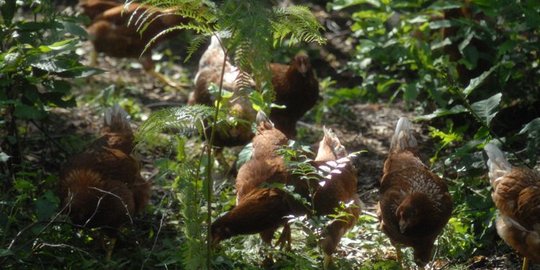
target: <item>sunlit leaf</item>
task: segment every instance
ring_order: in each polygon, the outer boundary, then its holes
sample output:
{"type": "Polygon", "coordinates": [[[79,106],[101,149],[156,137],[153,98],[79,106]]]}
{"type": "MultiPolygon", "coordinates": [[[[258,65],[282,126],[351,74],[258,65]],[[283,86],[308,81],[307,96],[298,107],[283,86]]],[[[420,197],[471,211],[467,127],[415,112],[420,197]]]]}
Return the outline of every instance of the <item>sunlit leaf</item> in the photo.
{"type": "Polygon", "coordinates": [[[480,86],[486,79],[488,77],[501,65],[497,64],[488,70],[489,71],[484,72],[479,76],[475,78],[471,79],[469,84],[463,91],[466,97],[470,94],[480,86]]]}
{"type": "Polygon", "coordinates": [[[498,107],[501,100],[502,94],[498,93],[487,99],[476,102],[471,105],[471,108],[474,114],[478,116],[482,120],[485,125],[489,126],[492,120],[498,112],[498,107]]]}
{"type": "Polygon", "coordinates": [[[536,118],[531,121],[524,126],[519,133],[520,134],[527,134],[531,135],[535,133],[536,133],[537,136],[540,135],[540,117],[538,118],[536,118]]]}
{"type": "Polygon", "coordinates": [[[466,108],[460,105],[456,105],[450,109],[445,109],[441,108],[434,111],[433,113],[416,117],[415,120],[430,120],[439,117],[445,116],[458,114],[462,113],[467,112],[466,108]]]}

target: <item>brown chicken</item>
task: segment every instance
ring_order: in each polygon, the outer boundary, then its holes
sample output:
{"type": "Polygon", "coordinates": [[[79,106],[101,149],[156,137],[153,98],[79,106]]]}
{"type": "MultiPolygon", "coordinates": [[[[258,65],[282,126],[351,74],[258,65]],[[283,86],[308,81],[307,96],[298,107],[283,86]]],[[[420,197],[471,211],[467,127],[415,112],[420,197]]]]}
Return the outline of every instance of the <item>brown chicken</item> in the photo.
{"type": "Polygon", "coordinates": [[[324,215],[337,214],[335,210],[344,204],[345,208],[342,211],[343,216],[333,221],[324,229],[321,242],[320,244],[325,255],[324,267],[327,268],[331,261],[331,257],[344,234],[355,225],[361,211],[361,202],[357,192],[357,186],[356,169],[351,165],[350,157],[335,134],[329,130],[324,129],[324,136],[319,145],[319,148],[313,165],[318,169],[320,174],[325,175],[324,179],[320,179],[313,197],[314,208],[317,215],[324,215]]]}
{"type": "Polygon", "coordinates": [[[321,176],[319,180],[309,183],[290,173],[282,157],[275,152],[279,148],[285,146],[288,140],[286,136],[274,127],[271,122],[260,122],[257,135],[253,139],[253,146],[254,150],[252,159],[240,168],[237,179],[237,206],[212,224],[212,234],[214,243],[241,234],[260,233],[264,242],[270,244],[275,231],[280,226],[284,226],[283,232],[278,242],[282,244],[290,243],[290,230],[286,217],[290,215],[323,215],[336,214],[336,210],[342,204],[346,205],[343,217],[330,223],[324,230],[320,244],[325,254],[325,267],[329,264],[339,242],[344,233],[354,225],[360,213],[360,201],[356,191],[356,181],[355,171],[351,164],[346,152],[332,132],[325,130],[325,135],[321,141],[315,161],[311,162],[313,166],[319,169],[321,176]],[[307,206],[296,200],[289,194],[278,188],[266,188],[264,184],[281,183],[294,186],[294,192],[299,194],[308,201],[313,201],[312,212],[307,206]]]}
{"type": "Polygon", "coordinates": [[[296,123],[303,115],[315,105],[319,98],[319,84],[316,78],[307,54],[300,52],[293,59],[289,65],[273,63],[269,65],[272,73],[272,83],[275,93],[275,104],[287,106],[283,109],[277,108],[273,108],[270,114],[270,118],[275,124],[277,129],[281,130],[288,138],[295,138],[296,134],[296,123]]]}
{"type": "MultiPolygon", "coordinates": [[[[279,188],[263,188],[264,183],[289,183],[291,178],[283,159],[276,151],[281,147],[287,146],[288,138],[273,126],[263,113],[258,113],[257,118],[258,124],[257,134],[253,139],[253,151],[251,159],[240,167],[236,180],[237,198],[237,205],[229,212],[212,223],[212,229],[213,242],[217,244],[222,240],[241,234],[260,233],[262,240],[270,245],[275,231],[280,225],[286,225],[287,220],[283,218],[291,213],[292,206],[298,204],[279,188]]],[[[280,242],[284,243],[288,233],[284,232],[285,238],[280,242]]]]}
{"type": "Polygon", "coordinates": [[[134,137],[126,113],[117,105],[116,105],[105,113],[104,126],[102,130],[102,136],[91,144],[83,153],[73,156],[61,171],[59,193],[65,213],[69,215],[75,225],[88,228],[102,228],[104,233],[111,238],[111,244],[107,250],[107,258],[110,258],[114,246],[116,233],[121,226],[132,221],[132,216],[142,211],[148,202],[150,195],[150,184],[141,177],[139,163],[130,154],[134,146],[133,141],[134,137]]]}
{"type": "MultiPolygon", "coordinates": [[[[255,121],[256,116],[256,112],[253,108],[249,99],[247,91],[242,91],[238,78],[241,74],[240,70],[225,59],[225,54],[220,44],[220,40],[216,36],[212,36],[210,44],[207,49],[203,54],[199,62],[199,69],[194,79],[195,87],[188,100],[188,105],[201,104],[213,106],[215,100],[207,88],[212,84],[219,86],[221,78],[223,63],[225,60],[225,66],[223,78],[223,90],[231,92],[232,95],[224,106],[227,106],[229,114],[237,119],[236,124],[223,123],[218,127],[213,145],[223,147],[238,146],[247,144],[254,135],[250,125],[255,121]]],[[[207,132],[206,137],[210,137],[210,132],[207,132]]]]}
{"type": "MultiPolygon", "coordinates": [[[[100,7],[115,4],[109,4],[110,1],[106,1],[99,6],[92,9],[87,7],[90,16],[94,17],[92,23],[87,28],[90,38],[96,52],[102,52],[112,57],[127,58],[138,58],[143,66],[144,70],[163,82],[174,87],[181,87],[178,83],[173,82],[162,74],[159,73],[154,70],[155,65],[151,57],[151,49],[161,42],[174,36],[177,32],[162,33],[164,30],[186,22],[186,19],[178,15],[173,14],[168,10],[161,10],[153,7],[141,5],[136,3],[131,3],[125,6],[121,4],[108,9],[97,15],[93,14],[98,12],[100,7]],[[161,33],[161,35],[150,44],[148,50],[144,50],[149,42],[161,33]],[[144,32],[139,33],[138,30],[145,28],[144,32]],[[143,27],[145,23],[149,24],[143,27]]],[[[92,60],[95,65],[95,55],[92,60]]]]}
{"type": "Polygon", "coordinates": [[[123,1],[111,0],[81,0],[79,5],[83,10],[83,14],[87,16],[92,20],[93,20],[98,16],[103,13],[107,10],[115,7],[123,5],[123,1]]]}
{"type": "Polygon", "coordinates": [[[496,222],[497,231],[500,237],[510,246],[516,250],[524,257],[523,265],[522,269],[528,269],[529,260],[535,263],[540,263],[540,174],[527,168],[512,167],[497,146],[491,144],[487,144],[484,149],[489,157],[487,164],[489,169],[489,177],[492,188],[492,198],[498,210],[498,214],[496,222]]]}
{"type": "Polygon", "coordinates": [[[427,168],[418,157],[416,151],[417,143],[412,133],[411,123],[403,117],[398,120],[395,132],[392,138],[389,155],[384,163],[383,174],[380,185],[380,200],[378,206],[378,214],[381,225],[381,230],[389,237],[397,252],[398,259],[402,264],[402,258],[400,249],[401,245],[412,247],[414,251],[414,260],[421,269],[431,260],[434,242],[450,218],[452,211],[452,200],[445,182],[427,168]]]}

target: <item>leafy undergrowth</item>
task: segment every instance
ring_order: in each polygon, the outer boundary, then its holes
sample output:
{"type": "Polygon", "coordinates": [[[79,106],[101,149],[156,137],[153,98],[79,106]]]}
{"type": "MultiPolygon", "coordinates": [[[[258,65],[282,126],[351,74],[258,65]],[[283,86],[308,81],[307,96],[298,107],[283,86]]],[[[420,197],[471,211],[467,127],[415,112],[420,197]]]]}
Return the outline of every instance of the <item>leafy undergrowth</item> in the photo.
{"type": "MultiPolygon", "coordinates": [[[[193,136],[184,137],[172,132],[157,134],[138,145],[135,155],[141,160],[143,177],[152,183],[152,199],[144,214],[134,217],[133,225],[122,230],[111,260],[107,262],[98,231],[77,228],[62,214],[56,193],[59,170],[70,156],[83,150],[98,134],[104,109],[118,102],[130,114],[134,127],[140,127],[158,108],[184,106],[187,92],[161,85],[143,71],[136,61],[100,57],[99,67],[107,72],[87,78],[77,78],[72,81],[72,95],[78,106],[71,108],[54,108],[43,122],[33,122],[19,128],[24,140],[21,170],[14,178],[13,185],[0,195],[0,263],[3,269],[74,269],[200,269],[205,256],[207,223],[201,218],[207,213],[203,181],[191,181],[208,162],[203,158],[197,159],[204,150],[202,141],[193,136]]],[[[356,164],[359,184],[358,191],[364,204],[363,211],[355,227],[343,237],[334,258],[335,269],[399,269],[395,251],[388,239],[380,230],[375,208],[383,163],[396,120],[402,115],[413,119],[434,105],[427,101],[415,108],[413,100],[422,95],[450,95],[459,87],[444,80],[434,66],[420,68],[429,74],[400,84],[379,67],[360,66],[380,57],[389,62],[383,50],[388,43],[401,53],[405,53],[399,42],[410,43],[408,23],[390,42],[379,36],[363,39],[359,43],[371,45],[355,48],[357,62],[351,63],[366,80],[352,88],[334,76],[320,78],[323,99],[299,124],[299,142],[309,146],[320,139],[323,125],[332,128],[350,152],[364,150],[356,164]],[[411,85],[434,88],[424,93],[411,85]],[[367,54],[366,48],[376,51],[367,54]]],[[[460,126],[440,116],[458,114],[476,114],[480,121],[492,120],[502,99],[496,92],[464,104],[471,108],[452,103],[460,98],[455,96],[436,99],[439,110],[415,124],[421,146],[421,154],[434,170],[447,179],[455,204],[453,216],[442,235],[438,238],[435,259],[429,266],[433,269],[519,269],[520,261],[517,255],[497,237],[493,222],[495,214],[486,177],[483,156],[477,149],[488,136],[489,128],[472,125],[460,126]]],[[[322,253],[316,242],[323,221],[300,217],[292,222],[292,251],[264,246],[257,235],[233,237],[215,248],[210,261],[213,269],[260,269],[266,256],[271,255],[275,262],[274,269],[321,269],[322,253]]],[[[215,162],[213,173],[215,180],[212,209],[213,220],[235,205],[234,183],[223,164],[215,162]]],[[[197,54],[186,64],[176,51],[164,50],[154,56],[160,60],[157,68],[178,81],[189,83],[196,68],[197,54]]],[[[359,17],[371,17],[378,31],[387,26],[377,21],[391,13],[388,6],[381,5],[376,9],[356,15],[353,27],[358,31],[369,28],[359,17]]],[[[345,64],[349,59],[322,59],[326,53],[344,49],[334,47],[341,44],[330,44],[322,48],[310,48],[311,52],[319,49],[322,55],[313,62],[337,61],[345,64]]],[[[415,46],[411,57],[428,57],[429,47],[415,46]]],[[[241,149],[225,149],[225,159],[232,165],[241,149]]],[[[86,64],[90,47],[86,42],[77,52],[86,64]]],[[[283,59],[293,54],[284,48],[276,58],[283,59]]],[[[412,266],[412,252],[408,248],[405,252],[406,261],[412,266]]],[[[325,64],[321,73],[334,75],[325,64]]],[[[411,64],[411,59],[400,59],[402,65],[411,64]]],[[[423,16],[415,21],[425,22],[423,16]]]]}
{"type": "MultiPolygon", "coordinates": [[[[140,91],[138,86],[152,80],[139,69],[129,69],[118,74],[130,74],[130,78],[141,78],[141,83],[118,85],[113,83],[121,79],[113,73],[107,73],[77,82],[77,108],[53,110],[49,128],[42,131],[30,127],[26,152],[31,154],[25,158],[25,170],[17,178],[12,191],[2,195],[3,235],[1,259],[5,269],[22,267],[71,268],[94,269],[98,268],[147,269],[182,269],[186,259],[182,250],[186,247],[185,221],[180,205],[192,203],[179,190],[187,187],[177,176],[178,166],[178,145],[183,145],[189,154],[195,156],[202,150],[200,141],[195,138],[181,142],[176,141],[175,136],[164,134],[155,137],[138,146],[136,153],[143,165],[143,176],[154,184],[151,201],[144,214],[134,218],[134,224],[122,230],[111,261],[104,261],[104,253],[97,231],[74,228],[66,217],[59,214],[59,200],[55,194],[59,168],[71,154],[79,152],[96,137],[100,126],[103,109],[118,102],[130,113],[134,126],[139,126],[155,107],[152,97],[160,94],[171,97],[171,102],[181,103],[183,93],[156,85],[140,91]]],[[[399,269],[394,250],[387,237],[379,231],[374,207],[377,197],[376,183],[381,174],[383,162],[395,119],[401,115],[411,115],[398,105],[370,104],[357,104],[352,106],[325,108],[325,116],[318,122],[313,120],[319,111],[314,110],[300,126],[301,141],[314,142],[321,136],[322,124],[329,123],[350,151],[369,150],[359,158],[359,191],[365,204],[364,211],[355,227],[343,237],[334,260],[337,269],[399,269]],[[339,113],[343,109],[349,110],[350,114],[339,113]]],[[[293,224],[292,251],[282,251],[277,248],[265,247],[257,235],[236,237],[221,243],[213,257],[214,269],[261,269],[265,253],[273,255],[276,269],[321,269],[322,253],[317,245],[314,228],[305,227],[306,220],[300,220],[293,224]]],[[[478,228],[469,226],[481,209],[463,209],[461,205],[441,238],[433,268],[467,269],[477,264],[480,269],[492,264],[503,268],[518,264],[518,258],[511,254],[510,259],[498,256],[513,253],[498,241],[497,249],[484,245],[486,259],[470,258],[468,254],[479,248],[474,229],[495,239],[490,212],[486,215],[484,224],[477,224],[478,228]]],[[[457,201],[461,195],[469,200],[478,200],[468,204],[493,210],[487,190],[481,179],[471,179],[477,186],[465,183],[464,178],[455,178],[451,186],[452,194],[457,201]]],[[[235,203],[233,180],[224,176],[223,168],[216,162],[215,217],[232,207],[235,203]]],[[[225,151],[228,161],[234,160],[239,149],[225,151]]],[[[426,130],[419,130],[422,138],[427,139],[426,130]]],[[[404,254],[412,262],[412,254],[410,250],[404,254]]],[[[199,227],[199,233],[204,234],[206,227],[199,227]]],[[[125,60],[107,60],[128,63],[125,60]]]]}

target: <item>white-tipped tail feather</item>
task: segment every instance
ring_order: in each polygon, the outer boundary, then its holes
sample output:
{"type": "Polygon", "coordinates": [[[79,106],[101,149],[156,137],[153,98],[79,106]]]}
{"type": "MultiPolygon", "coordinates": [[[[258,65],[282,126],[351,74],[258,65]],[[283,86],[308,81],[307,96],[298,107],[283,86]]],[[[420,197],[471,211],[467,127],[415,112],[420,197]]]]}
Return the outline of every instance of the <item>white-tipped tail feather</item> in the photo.
{"type": "Polygon", "coordinates": [[[113,131],[118,131],[116,132],[125,131],[131,131],[129,117],[128,113],[121,108],[117,103],[111,108],[110,108],[105,112],[104,119],[104,126],[109,128],[113,131]]]}
{"type": "Polygon", "coordinates": [[[274,126],[273,122],[269,119],[267,115],[261,110],[260,109],[257,113],[256,118],[256,122],[258,126],[261,123],[269,124],[271,126],[268,128],[273,128],[274,126]]]}
{"type": "Polygon", "coordinates": [[[395,132],[391,140],[390,152],[394,152],[401,151],[409,148],[413,148],[417,147],[417,142],[412,132],[412,125],[410,121],[405,117],[401,117],[398,121],[396,127],[395,132]]]}
{"type": "Polygon", "coordinates": [[[498,178],[502,176],[511,171],[512,167],[505,157],[503,153],[496,145],[490,143],[485,145],[484,149],[488,157],[487,165],[489,170],[489,176],[491,184],[498,178]]]}
{"type": "Polygon", "coordinates": [[[347,156],[348,154],[345,148],[340,142],[339,138],[337,136],[332,130],[323,126],[324,137],[323,138],[322,142],[324,142],[319,145],[319,151],[321,151],[321,147],[323,147],[323,143],[327,145],[332,151],[336,156],[337,159],[342,158],[347,156]]]}

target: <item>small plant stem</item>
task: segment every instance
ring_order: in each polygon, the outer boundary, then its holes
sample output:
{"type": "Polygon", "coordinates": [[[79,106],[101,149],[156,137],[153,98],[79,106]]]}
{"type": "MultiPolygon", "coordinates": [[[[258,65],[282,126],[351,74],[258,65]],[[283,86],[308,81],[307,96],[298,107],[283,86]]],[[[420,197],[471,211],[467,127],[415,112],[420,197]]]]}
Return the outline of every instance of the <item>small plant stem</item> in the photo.
{"type": "Polygon", "coordinates": [[[211,212],[212,200],[213,188],[212,169],[213,165],[212,158],[212,146],[215,138],[216,128],[216,123],[218,122],[219,110],[221,105],[222,99],[222,94],[224,75],[226,65],[227,57],[227,49],[223,45],[218,37],[221,47],[224,53],[224,57],[220,76],[218,94],[217,96],[213,121],[211,127],[211,131],[210,140],[208,141],[207,148],[208,163],[206,168],[207,184],[207,227],[207,269],[210,269],[212,258],[212,244],[211,225],[212,219],[211,212]]]}

